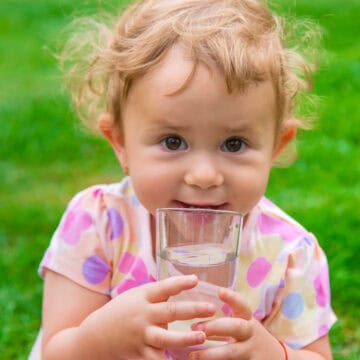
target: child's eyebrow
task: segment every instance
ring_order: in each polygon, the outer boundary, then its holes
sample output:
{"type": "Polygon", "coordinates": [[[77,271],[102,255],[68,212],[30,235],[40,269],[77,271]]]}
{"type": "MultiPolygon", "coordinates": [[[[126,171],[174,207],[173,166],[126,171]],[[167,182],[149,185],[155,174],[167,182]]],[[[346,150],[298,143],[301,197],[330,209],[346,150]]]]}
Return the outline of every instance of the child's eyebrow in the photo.
{"type": "MultiPolygon", "coordinates": [[[[191,125],[178,124],[178,121],[172,121],[168,119],[156,119],[148,126],[147,131],[150,132],[156,132],[160,130],[170,132],[185,132],[191,130],[191,125]]],[[[217,126],[219,133],[234,134],[239,134],[251,131],[254,131],[250,124],[236,124],[233,126],[225,125],[221,123],[217,126]]]]}
{"type": "MultiPolygon", "coordinates": [[[[192,124],[187,121],[182,122],[178,119],[167,117],[155,117],[157,118],[152,118],[150,123],[148,123],[146,132],[175,132],[173,133],[182,132],[184,133],[192,130],[191,129],[193,124],[192,124]]],[[[256,127],[252,126],[252,123],[247,121],[237,121],[229,122],[225,123],[220,120],[214,124],[219,134],[230,134],[228,135],[237,134],[252,133],[257,132],[256,127]]]]}
{"type": "Polygon", "coordinates": [[[240,124],[242,125],[228,126],[224,126],[223,128],[224,132],[229,133],[241,133],[250,130],[252,130],[252,127],[247,124],[240,124]]]}
{"type": "Polygon", "coordinates": [[[149,127],[150,130],[159,130],[160,127],[162,129],[160,130],[177,131],[184,131],[190,127],[183,125],[185,124],[178,124],[178,121],[172,121],[168,119],[155,119],[149,127]]]}

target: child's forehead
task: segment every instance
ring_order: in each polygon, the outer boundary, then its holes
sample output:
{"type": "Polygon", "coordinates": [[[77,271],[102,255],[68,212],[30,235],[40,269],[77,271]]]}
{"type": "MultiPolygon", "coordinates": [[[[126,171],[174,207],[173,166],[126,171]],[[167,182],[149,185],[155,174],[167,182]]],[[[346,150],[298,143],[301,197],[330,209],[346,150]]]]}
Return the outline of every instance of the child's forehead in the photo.
{"type": "MultiPolygon", "coordinates": [[[[154,66],[149,68],[145,74],[134,81],[131,88],[136,89],[137,96],[148,98],[150,93],[155,93],[170,100],[176,96],[187,97],[207,94],[209,98],[213,97],[224,96],[229,99],[244,95],[246,98],[249,89],[256,88],[262,83],[266,83],[266,86],[260,86],[260,92],[266,92],[271,102],[275,101],[272,81],[266,80],[259,82],[249,82],[246,87],[239,89],[234,89],[230,92],[227,86],[224,74],[222,72],[210,58],[205,61],[195,61],[181,44],[176,44],[168,50],[162,60],[154,66]]],[[[133,91],[130,88],[130,96],[133,91]]],[[[252,94],[257,92],[250,91],[252,94]]]]}
{"type": "MultiPolygon", "coordinates": [[[[174,46],[166,55],[161,62],[149,70],[146,74],[134,81],[124,107],[131,112],[135,111],[137,115],[144,116],[150,119],[181,119],[182,124],[185,120],[200,122],[208,123],[208,119],[222,119],[229,126],[236,123],[236,119],[243,119],[256,117],[260,118],[264,116],[272,119],[275,115],[275,95],[272,82],[268,81],[250,84],[246,89],[236,90],[230,93],[226,85],[225,78],[219,69],[213,64],[209,65],[200,62],[196,65],[194,73],[194,63],[180,47],[174,46]]],[[[245,120],[241,120],[243,125],[245,120]]]]}
{"type": "Polygon", "coordinates": [[[143,78],[144,81],[148,81],[157,86],[157,90],[165,94],[172,94],[182,87],[191,74],[194,68],[194,62],[190,57],[186,55],[184,48],[179,44],[174,44],[166,53],[163,59],[157,64],[149,69],[143,78]]]}
{"type": "MultiPolygon", "coordinates": [[[[163,59],[158,63],[149,69],[138,81],[143,84],[147,83],[151,85],[155,91],[159,92],[163,95],[172,96],[184,91],[194,82],[200,87],[210,81],[217,80],[216,84],[220,86],[225,90],[226,88],[225,77],[210,59],[205,62],[192,59],[184,47],[180,44],[174,44],[166,53],[163,59]]],[[[134,85],[136,86],[136,81],[134,85]]]]}

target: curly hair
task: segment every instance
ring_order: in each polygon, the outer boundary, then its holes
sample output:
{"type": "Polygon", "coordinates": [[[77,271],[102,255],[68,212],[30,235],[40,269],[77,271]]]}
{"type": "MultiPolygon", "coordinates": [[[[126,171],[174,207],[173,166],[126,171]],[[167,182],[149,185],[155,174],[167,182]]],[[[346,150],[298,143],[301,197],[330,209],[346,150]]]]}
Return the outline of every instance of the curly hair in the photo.
{"type": "Polygon", "coordinates": [[[271,80],[274,86],[277,102],[277,127],[280,128],[285,119],[291,119],[297,127],[308,128],[312,120],[310,116],[302,117],[298,115],[299,99],[304,100],[302,94],[312,87],[311,75],[315,67],[311,57],[318,45],[311,40],[318,40],[319,29],[311,22],[292,19],[288,23],[281,17],[273,13],[263,0],[141,0],[133,3],[118,16],[99,21],[94,18],[83,18],[75,21],[73,25],[76,29],[66,43],[60,57],[66,77],[67,83],[81,119],[91,127],[96,127],[96,119],[101,112],[110,112],[116,125],[121,127],[122,115],[121,105],[125,100],[133,82],[161,60],[169,49],[177,43],[181,43],[188,51],[195,67],[200,62],[206,64],[215,64],[223,74],[229,92],[244,90],[251,83],[271,80]]]}

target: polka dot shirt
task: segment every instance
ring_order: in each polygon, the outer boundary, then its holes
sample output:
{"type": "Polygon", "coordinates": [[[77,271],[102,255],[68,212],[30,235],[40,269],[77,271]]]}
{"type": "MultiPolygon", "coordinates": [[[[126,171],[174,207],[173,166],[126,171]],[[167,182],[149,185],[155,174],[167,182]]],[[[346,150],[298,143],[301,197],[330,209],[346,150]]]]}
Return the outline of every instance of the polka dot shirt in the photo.
{"type": "MultiPolygon", "coordinates": [[[[304,347],[327,333],[337,319],[330,305],[330,294],[327,258],[314,236],[266,198],[262,198],[255,208],[247,215],[242,234],[236,290],[241,293],[248,302],[256,318],[276,337],[295,349],[304,347]]],[[[156,265],[152,255],[152,246],[149,214],[136,198],[129,178],[125,178],[121,183],[91,187],[77,194],[69,204],[45,254],[39,268],[39,273],[43,277],[48,269],[61,274],[78,284],[96,292],[114,297],[129,289],[146,283],[155,281],[156,265]]],[[[40,359],[39,352],[41,331],[29,359],[40,359]]]]}

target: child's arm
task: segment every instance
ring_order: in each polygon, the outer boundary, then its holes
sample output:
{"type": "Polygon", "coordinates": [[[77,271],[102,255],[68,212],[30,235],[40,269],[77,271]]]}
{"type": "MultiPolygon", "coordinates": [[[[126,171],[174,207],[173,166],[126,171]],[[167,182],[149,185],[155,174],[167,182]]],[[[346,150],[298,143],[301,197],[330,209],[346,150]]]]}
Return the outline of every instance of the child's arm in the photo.
{"type": "Polygon", "coordinates": [[[299,350],[294,350],[279,342],[262,324],[252,317],[251,311],[238,293],[225,289],[221,289],[219,296],[222,301],[229,305],[232,310],[234,317],[230,318],[221,318],[200,323],[192,326],[193,330],[200,330],[205,332],[206,336],[214,336],[229,337],[235,339],[226,346],[213,347],[206,350],[191,353],[189,359],[194,360],[206,360],[245,359],[251,359],[306,360],[331,360],[332,356],[328,336],[324,336],[311,344],[299,350]],[[286,347],[287,356],[283,347],[286,347]]]}
{"type": "Polygon", "coordinates": [[[142,358],[147,360],[165,359],[162,353],[163,349],[201,344],[205,339],[204,333],[200,331],[177,333],[166,330],[168,323],[174,320],[213,316],[215,309],[213,305],[204,303],[184,302],[166,302],[169,296],[177,294],[183,290],[193,288],[197,283],[197,278],[193,276],[174,277],[159,282],[147,284],[127,291],[111,300],[106,296],[92,292],[74,283],[61,275],[48,271],[45,278],[43,309],[43,342],[42,347],[44,360],[53,359],[104,359],[142,358]]]}

